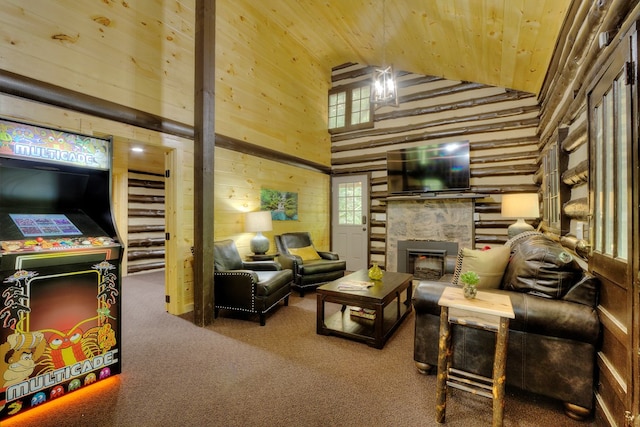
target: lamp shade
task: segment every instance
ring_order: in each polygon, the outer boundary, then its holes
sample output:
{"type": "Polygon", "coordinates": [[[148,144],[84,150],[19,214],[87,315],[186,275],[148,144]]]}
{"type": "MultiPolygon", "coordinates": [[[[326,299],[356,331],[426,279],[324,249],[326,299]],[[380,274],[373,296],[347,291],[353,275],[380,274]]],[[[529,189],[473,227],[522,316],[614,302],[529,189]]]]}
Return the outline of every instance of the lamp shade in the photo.
{"type": "Polygon", "coordinates": [[[503,217],[513,218],[517,218],[516,222],[508,227],[507,234],[510,239],[521,233],[534,230],[533,226],[525,222],[524,218],[539,218],[539,201],[537,193],[523,193],[521,194],[506,194],[502,196],[501,213],[503,217]]]}
{"type": "Polygon", "coordinates": [[[255,212],[249,212],[245,214],[245,231],[250,232],[272,231],[272,220],[270,211],[257,211],[255,212]]]}
{"type": "Polygon", "coordinates": [[[522,193],[520,194],[506,194],[502,196],[501,211],[501,216],[509,218],[539,218],[539,201],[537,193],[522,193]]]}

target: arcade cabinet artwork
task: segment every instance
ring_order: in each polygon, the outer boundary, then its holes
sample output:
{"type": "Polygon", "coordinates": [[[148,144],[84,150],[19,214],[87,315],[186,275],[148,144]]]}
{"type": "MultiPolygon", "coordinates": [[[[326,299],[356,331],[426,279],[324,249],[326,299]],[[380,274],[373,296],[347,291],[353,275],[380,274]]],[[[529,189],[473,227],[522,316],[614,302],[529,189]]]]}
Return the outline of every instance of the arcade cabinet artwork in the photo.
{"type": "Polygon", "coordinates": [[[121,368],[120,347],[121,325],[120,272],[123,249],[119,242],[111,208],[111,140],[81,135],[0,119],[0,300],[0,421],[9,417],[120,372],[121,368]]]}

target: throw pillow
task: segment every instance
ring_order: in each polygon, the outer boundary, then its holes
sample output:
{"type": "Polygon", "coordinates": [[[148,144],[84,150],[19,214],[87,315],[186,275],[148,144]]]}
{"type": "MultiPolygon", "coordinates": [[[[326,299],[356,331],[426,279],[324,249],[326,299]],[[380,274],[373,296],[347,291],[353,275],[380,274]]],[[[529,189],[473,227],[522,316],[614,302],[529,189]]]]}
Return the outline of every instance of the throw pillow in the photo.
{"type": "Polygon", "coordinates": [[[288,251],[292,254],[301,257],[303,261],[316,260],[322,259],[313,246],[306,246],[308,247],[294,248],[288,248],[288,251]]]}
{"type": "Polygon", "coordinates": [[[500,246],[489,249],[481,250],[476,250],[465,248],[460,250],[453,283],[460,286],[459,279],[460,274],[469,271],[475,271],[481,279],[476,288],[483,289],[498,289],[501,284],[504,272],[509,261],[510,253],[510,246],[500,246]]]}
{"type": "Polygon", "coordinates": [[[581,267],[570,253],[568,253],[560,243],[544,235],[540,234],[529,236],[512,246],[513,253],[509,266],[504,275],[502,289],[521,292],[538,296],[555,299],[563,297],[567,292],[583,274],[581,267]]]}
{"type": "Polygon", "coordinates": [[[463,256],[463,248],[460,248],[458,252],[453,275],[451,282],[452,285],[458,286],[459,279],[460,273],[461,275],[463,256]]]}

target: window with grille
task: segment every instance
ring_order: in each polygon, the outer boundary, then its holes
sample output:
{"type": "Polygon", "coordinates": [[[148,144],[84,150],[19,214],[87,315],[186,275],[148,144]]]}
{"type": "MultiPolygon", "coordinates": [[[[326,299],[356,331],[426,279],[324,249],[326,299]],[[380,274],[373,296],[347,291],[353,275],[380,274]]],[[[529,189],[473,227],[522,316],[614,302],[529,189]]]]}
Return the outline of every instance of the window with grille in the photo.
{"type": "Polygon", "coordinates": [[[561,230],[561,207],[560,184],[560,180],[558,144],[554,142],[551,146],[544,157],[544,167],[543,184],[544,188],[543,205],[543,219],[550,228],[557,230],[561,230]]]}
{"type": "Polygon", "coordinates": [[[328,99],[328,127],[330,132],[335,133],[365,128],[373,127],[373,117],[370,99],[371,93],[370,85],[367,83],[366,85],[354,86],[346,88],[335,89],[330,91],[328,99]]]}

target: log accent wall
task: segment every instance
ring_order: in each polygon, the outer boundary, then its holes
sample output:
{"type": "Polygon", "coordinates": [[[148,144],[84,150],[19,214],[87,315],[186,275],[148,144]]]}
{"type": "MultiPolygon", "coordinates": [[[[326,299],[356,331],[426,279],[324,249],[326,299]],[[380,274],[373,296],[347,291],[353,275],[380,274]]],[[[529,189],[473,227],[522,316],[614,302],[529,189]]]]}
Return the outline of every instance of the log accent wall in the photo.
{"type": "MultiPolygon", "coordinates": [[[[437,77],[400,72],[399,83],[399,107],[383,107],[374,111],[374,128],[332,135],[332,173],[336,175],[363,173],[370,173],[370,207],[371,229],[370,250],[371,260],[385,266],[387,187],[386,164],[386,151],[451,141],[469,140],[471,153],[471,192],[486,195],[475,203],[475,246],[503,244],[507,239],[506,228],[513,222],[500,217],[501,194],[516,192],[538,192],[539,186],[533,178],[538,169],[537,163],[539,138],[535,135],[539,124],[539,109],[535,95],[469,82],[452,81],[437,77]]],[[[359,64],[344,64],[333,69],[332,80],[334,87],[371,79],[370,69],[359,64]]]]}
{"type": "MultiPolygon", "coordinates": [[[[550,230],[546,223],[542,225],[544,230],[580,258],[584,259],[592,273],[597,266],[597,274],[601,280],[599,303],[597,309],[602,324],[601,343],[596,359],[598,380],[595,386],[595,424],[600,425],[630,425],[624,411],[637,415],[638,406],[637,321],[638,299],[631,283],[625,283],[614,269],[603,268],[603,257],[590,254],[590,235],[594,232],[587,226],[591,223],[589,177],[589,108],[587,104],[589,92],[614,52],[623,43],[629,43],[624,36],[635,24],[640,14],[640,4],[624,0],[573,2],[552,61],[548,76],[539,95],[542,111],[539,132],[541,153],[553,142],[558,129],[565,129],[568,133],[559,146],[568,158],[567,168],[562,170],[561,181],[569,190],[567,197],[561,200],[562,213],[570,226],[562,231],[550,230]],[[611,43],[601,45],[598,38],[606,33],[611,43]],[[582,239],[578,239],[581,229],[586,229],[582,239]]],[[[637,259],[638,254],[634,253],[629,259],[637,259]]],[[[621,49],[629,51],[629,46],[623,45],[621,49]]]]}
{"type": "Polygon", "coordinates": [[[601,49],[598,44],[599,33],[621,28],[622,22],[629,11],[629,4],[621,0],[607,2],[574,2],[570,11],[548,74],[539,96],[539,101],[542,108],[539,131],[541,153],[552,143],[559,129],[565,129],[567,134],[560,144],[561,151],[568,156],[568,169],[562,172],[561,182],[570,189],[568,198],[561,201],[564,215],[570,219],[568,228],[560,231],[550,229],[545,222],[541,228],[558,239],[564,237],[575,238],[577,225],[588,221],[588,114],[586,102],[588,86],[607,58],[613,46],[601,49]]]}
{"type": "Polygon", "coordinates": [[[129,171],[128,188],[128,234],[127,257],[127,274],[146,272],[165,268],[165,176],[129,171]]]}

